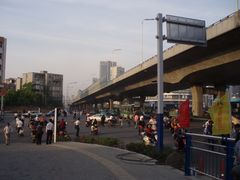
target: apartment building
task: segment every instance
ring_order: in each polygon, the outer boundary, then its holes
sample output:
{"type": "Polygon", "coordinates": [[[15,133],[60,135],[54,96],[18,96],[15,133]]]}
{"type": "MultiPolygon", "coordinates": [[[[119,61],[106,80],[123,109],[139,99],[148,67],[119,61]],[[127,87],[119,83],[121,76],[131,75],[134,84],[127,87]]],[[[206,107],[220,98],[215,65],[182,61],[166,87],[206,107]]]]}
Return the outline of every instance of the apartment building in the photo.
{"type": "Polygon", "coordinates": [[[0,83],[3,83],[5,79],[5,73],[6,57],[6,52],[7,42],[6,38],[2,37],[0,37],[0,83]]]}
{"type": "Polygon", "coordinates": [[[110,81],[111,77],[110,78],[111,74],[111,67],[113,67],[117,65],[117,63],[112,61],[100,61],[100,72],[99,70],[100,74],[99,76],[100,82],[106,82],[110,81]]]}
{"type": "Polygon", "coordinates": [[[33,90],[39,94],[41,94],[44,99],[45,104],[47,104],[51,102],[54,102],[54,104],[61,104],[63,100],[63,75],[59,74],[48,73],[47,71],[42,71],[39,73],[35,72],[23,73],[23,75],[21,79],[19,77],[17,80],[17,85],[16,83],[17,91],[20,87],[21,89],[23,85],[28,83],[32,83],[33,90]]]}
{"type": "Polygon", "coordinates": [[[125,70],[123,67],[119,66],[113,66],[115,67],[111,67],[110,70],[110,80],[111,80],[118,77],[123,74],[124,74],[125,70]]]}

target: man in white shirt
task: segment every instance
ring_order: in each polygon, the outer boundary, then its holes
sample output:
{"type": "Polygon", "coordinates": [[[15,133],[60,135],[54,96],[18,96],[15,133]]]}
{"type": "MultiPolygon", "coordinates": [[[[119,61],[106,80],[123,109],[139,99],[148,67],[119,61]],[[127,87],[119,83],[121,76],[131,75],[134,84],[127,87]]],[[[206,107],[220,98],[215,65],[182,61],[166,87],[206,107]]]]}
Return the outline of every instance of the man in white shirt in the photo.
{"type": "Polygon", "coordinates": [[[148,123],[151,124],[151,128],[153,131],[157,131],[157,122],[155,118],[156,117],[151,116],[151,117],[148,123]]]}
{"type": "Polygon", "coordinates": [[[79,118],[74,122],[76,131],[76,136],[79,137],[80,121],[79,118]]]}
{"type": "Polygon", "coordinates": [[[17,132],[19,136],[20,134],[19,133],[21,129],[22,131],[23,123],[19,118],[18,118],[16,118],[16,122],[17,132]]]}
{"type": "Polygon", "coordinates": [[[4,127],[3,131],[5,140],[5,144],[8,145],[10,144],[10,134],[12,130],[10,124],[11,123],[6,123],[8,124],[4,127]]]}
{"type": "Polygon", "coordinates": [[[46,133],[47,135],[46,144],[51,144],[52,139],[53,131],[54,126],[51,119],[50,119],[46,126],[46,133]]]}

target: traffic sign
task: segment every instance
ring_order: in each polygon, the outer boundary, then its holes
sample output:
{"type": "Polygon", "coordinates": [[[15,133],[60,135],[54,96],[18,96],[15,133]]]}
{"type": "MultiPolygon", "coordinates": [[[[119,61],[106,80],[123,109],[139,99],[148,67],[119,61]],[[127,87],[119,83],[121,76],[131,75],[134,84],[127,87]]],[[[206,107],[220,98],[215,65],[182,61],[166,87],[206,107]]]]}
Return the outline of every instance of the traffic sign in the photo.
{"type": "Polygon", "coordinates": [[[201,46],[205,46],[207,45],[206,34],[205,21],[201,20],[194,19],[176,16],[168,15],[167,14],[165,19],[167,23],[167,42],[175,43],[188,44],[201,46]]]}

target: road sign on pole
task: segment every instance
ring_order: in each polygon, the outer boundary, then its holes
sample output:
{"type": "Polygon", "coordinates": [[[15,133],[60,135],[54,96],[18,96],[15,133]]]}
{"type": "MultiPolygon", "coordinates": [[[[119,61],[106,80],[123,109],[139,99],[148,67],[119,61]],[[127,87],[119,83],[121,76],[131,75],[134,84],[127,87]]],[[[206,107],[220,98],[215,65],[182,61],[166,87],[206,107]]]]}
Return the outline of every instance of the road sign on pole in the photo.
{"type": "Polygon", "coordinates": [[[164,91],[163,86],[163,36],[162,27],[163,21],[162,14],[158,14],[156,19],[157,21],[157,40],[158,38],[157,45],[157,57],[158,61],[157,82],[158,82],[157,91],[158,102],[157,111],[157,136],[158,134],[157,149],[159,150],[163,148],[163,95],[164,91]]]}
{"type": "Polygon", "coordinates": [[[205,46],[207,45],[206,36],[205,21],[201,20],[193,19],[182,17],[174,16],[170,15],[166,15],[165,19],[167,24],[167,42],[176,43],[189,44],[201,46],[205,46]]]}
{"type": "Polygon", "coordinates": [[[163,100],[164,86],[163,77],[164,73],[163,69],[163,32],[162,27],[163,21],[167,21],[167,40],[168,42],[188,44],[196,45],[201,46],[205,46],[207,45],[206,36],[205,21],[193,19],[174,16],[168,15],[164,18],[163,19],[162,14],[159,13],[156,18],[157,22],[157,56],[158,62],[157,60],[158,65],[157,82],[158,82],[157,89],[158,104],[157,117],[157,133],[158,137],[157,144],[157,149],[159,150],[163,149],[163,100]]]}

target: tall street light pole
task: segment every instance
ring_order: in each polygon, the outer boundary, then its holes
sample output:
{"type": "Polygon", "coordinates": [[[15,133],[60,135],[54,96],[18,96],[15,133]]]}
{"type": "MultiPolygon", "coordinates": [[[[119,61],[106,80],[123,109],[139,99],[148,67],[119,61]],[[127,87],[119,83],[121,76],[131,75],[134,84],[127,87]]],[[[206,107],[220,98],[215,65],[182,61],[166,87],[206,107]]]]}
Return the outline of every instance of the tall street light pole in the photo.
{"type": "Polygon", "coordinates": [[[156,19],[150,18],[146,18],[148,19],[143,19],[141,23],[142,28],[141,31],[142,29],[141,34],[141,62],[142,64],[144,60],[143,55],[143,38],[144,40],[143,35],[143,27],[144,21],[152,21],[156,19]]]}
{"type": "Polygon", "coordinates": [[[119,48],[115,49],[112,50],[113,61],[115,61],[115,52],[118,52],[123,50],[119,48]]]}
{"type": "Polygon", "coordinates": [[[158,84],[157,91],[158,102],[157,111],[157,129],[158,129],[157,133],[158,137],[157,146],[158,150],[163,149],[163,95],[164,91],[163,82],[163,43],[163,33],[162,29],[163,19],[162,14],[159,13],[156,18],[157,22],[157,60],[158,58],[157,65],[158,68],[157,73],[157,80],[158,84]]]}

